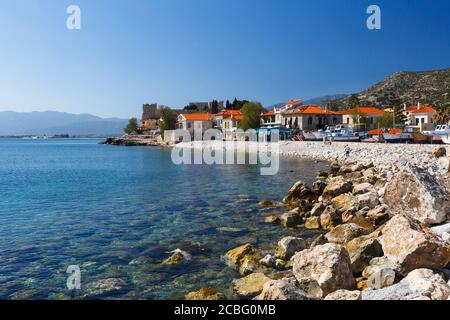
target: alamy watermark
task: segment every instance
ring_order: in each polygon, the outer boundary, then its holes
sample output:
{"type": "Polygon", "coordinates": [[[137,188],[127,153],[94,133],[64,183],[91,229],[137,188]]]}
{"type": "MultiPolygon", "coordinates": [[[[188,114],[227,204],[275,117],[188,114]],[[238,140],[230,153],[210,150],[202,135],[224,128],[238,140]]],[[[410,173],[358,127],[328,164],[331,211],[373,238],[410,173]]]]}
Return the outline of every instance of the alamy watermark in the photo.
{"type": "Polygon", "coordinates": [[[81,271],[79,266],[77,265],[71,265],[67,268],[66,273],[70,275],[67,278],[66,285],[69,291],[70,290],[80,290],[81,288],[81,271]]]}
{"type": "Polygon", "coordinates": [[[264,139],[270,138],[270,143],[261,141],[257,131],[252,129],[245,131],[238,129],[232,133],[233,140],[224,140],[222,132],[217,129],[209,129],[205,131],[195,130],[193,132],[179,129],[172,132],[173,135],[172,140],[178,142],[172,150],[171,158],[173,163],[179,165],[200,165],[204,164],[209,165],[260,165],[260,175],[274,175],[278,173],[279,169],[279,134],[278,130],[272,130],[270,136],[264,135],[264,139]]]}
{"type": "Polygon", "coordinates": [[[77,5],[71,5],[67,7],[66,12],[69,15],[66,21],[66,26],[68,30],[80,30],[81,28],[81,8],[77,5]]]}
{"type": "Polygon", "coordinates": [[[366,25],[369,30],[381,30],[381,8],[377,5],[370,5],[367,9],[366,13],[370,15],[366,21],[366,25]]]}

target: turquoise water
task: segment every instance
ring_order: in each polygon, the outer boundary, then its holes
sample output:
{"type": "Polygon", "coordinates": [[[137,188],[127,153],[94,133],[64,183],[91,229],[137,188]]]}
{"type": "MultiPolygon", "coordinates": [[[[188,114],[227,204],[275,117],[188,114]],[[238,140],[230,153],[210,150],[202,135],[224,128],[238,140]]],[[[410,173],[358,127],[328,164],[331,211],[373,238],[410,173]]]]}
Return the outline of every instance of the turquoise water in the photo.
{"type": "Polygon", "coordinates": [[[219,259],[228,249],[249,241],[262,250],[272,249],[272,243],[287,234],[310,236],[306,230],[284,230],[281,226],[264,223],[264,217],[273,213],[282,213],[281,209],[260,208],[257,203],[262,199],[280,200],[292,183],[301,178],[311,184],[315,171],[324,169],[328,163],[282,158],[279,175],[261,177],[258,166],[229,165],[215,166],[200,165],[178,166],[171,163],[170,150],[159,148],[130,148],[99,145],[97,140],[44,140],[40,141],[0,139],[0,299],[77,299],[83,297],[83,289],[94,281],[109,278],[120,278],[125,284],[121,290],[99,294],[94,298],[157,299],[180,299],[188,292],[203,287],[213,287],[230,296],[230,281],[239,276],[219,259]],[[69,265],[79,265],[81,269],[81,292],[66,289],[66,270],[69,265]],[[164,266],[160,264],[176,248],[184,249],[192,255],[192,260],[177,266],[164,266]]]}

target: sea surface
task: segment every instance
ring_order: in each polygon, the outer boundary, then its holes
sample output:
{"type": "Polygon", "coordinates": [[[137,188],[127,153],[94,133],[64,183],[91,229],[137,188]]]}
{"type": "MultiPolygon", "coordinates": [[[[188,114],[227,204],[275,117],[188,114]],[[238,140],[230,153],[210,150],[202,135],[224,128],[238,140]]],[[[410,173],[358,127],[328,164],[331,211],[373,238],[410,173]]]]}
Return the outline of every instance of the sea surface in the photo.
{"type": "Polygon", "coordinates": [[[327,162],[296,159],[281,159],[279,174],[272,176],[261,176],[259,165],[173,165],[170,149],[156,147],[117,147],[98,144],[99,140],[91,139],[32,140],[0,139],[0,299],[182,299],[186,293],[204,287],[211,287],[232,298],[231,281],[239,276],[236,271],[226,266],[220,257],[229,249],[248,242],[265,251],[273,250],[273,244],[285,235],[312,237],[315,233],[302,229],[286,230],[278,224],[264,223],[264,216],[285,212],[282,208],[265,208],[258,205],[259,200],[266,199],[280,201],[291,185],[300,178],[312,184],[316,171],[329,167],[327,162]],[[67,290],[67,268],[71,265],[79,265],[81,273],[81,290],[67,290]],[[178,248],[187,251],[191,256],[191,260],[172,266],[161,265],[161,261],[170,256],[169,252],[178,248]],[[95,286],[96,281],[112,278],[120,283],[120,290],[111,290],[95,286]]]}

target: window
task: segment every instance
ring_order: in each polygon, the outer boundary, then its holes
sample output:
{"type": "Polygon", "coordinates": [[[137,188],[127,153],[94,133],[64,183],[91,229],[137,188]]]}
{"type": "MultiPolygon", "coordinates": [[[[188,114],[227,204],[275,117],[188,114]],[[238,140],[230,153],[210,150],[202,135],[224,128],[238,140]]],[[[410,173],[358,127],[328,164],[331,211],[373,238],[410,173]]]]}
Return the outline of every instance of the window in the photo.
{"type": "Polygon", "coordinates": [[[309,124],[307,125],[312,125],[313,123],[313,119],[310,115],[310,117],[308,117],[307,123],[309,124]]]}
{"type": "Polygon", "coordinates": [[[187,122],[187,128],[190,129],[191,129],[191,123],[189,122],[187,122]]]}

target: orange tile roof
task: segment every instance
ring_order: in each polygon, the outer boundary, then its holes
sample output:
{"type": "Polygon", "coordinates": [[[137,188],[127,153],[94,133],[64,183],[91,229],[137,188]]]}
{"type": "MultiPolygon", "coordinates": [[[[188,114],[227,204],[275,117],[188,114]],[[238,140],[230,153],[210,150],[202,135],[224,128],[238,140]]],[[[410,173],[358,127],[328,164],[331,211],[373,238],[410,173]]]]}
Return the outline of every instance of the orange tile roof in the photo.
{"type": "Polygon", "coordinates": [[[232,118],[235,120],[239,120],[240,121],[244,119],[244,115],[240,114],[236,115],[232,118]]]}
{"type": "Polygon", "coordinates": [[[361,107],[356,107],[351,109],[339,111],[335,113],[339,114],[348,115],[353,113],[354,112],[364,113],[370,115],[379,115],[384,114],[384,111],[380,109],[373,107],[359,106],[361,107]]]}
{"type": "Polygon", "coordinates": [[[437,112],[433,107],[425,105],[424,105],[419,107],[417,106],[413,106],[407,107],[407,111],[409,112],[416,113],[435,113],[437,112]]]}
{"type": "Polygon", "coordinates": [[[334,112],[330,111],[326,111],[322,108],[317,106],[307,105],[309,106],[302,106],[295,109],[294,110],[294,111],[284,113],[285,115],[289,115],[306,114],[337,114],[334,112]]]}
{"type": "Polygon", "coordinates": [[[239,110],[224,110],[216,114],[214,114],[214,116],[218,116],[235,115],[239,114],[242,112],[239,110]]]}
{"type": "Polygon", "coordinates": [[[274,111],[270,111],[270,112],[263,113],[262,116],[274,116],[275,114],[275,112],[274,111]]]}
{"type": "Polygon", "coordinates": [[[185,118],[186,120],[191,121],[207,121],[211,120],[211,115],[207,113],[193,113],[189,114],[182,114],[181,116],[185,118]]]}

